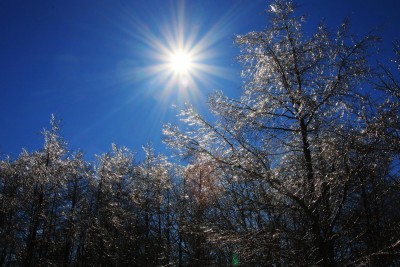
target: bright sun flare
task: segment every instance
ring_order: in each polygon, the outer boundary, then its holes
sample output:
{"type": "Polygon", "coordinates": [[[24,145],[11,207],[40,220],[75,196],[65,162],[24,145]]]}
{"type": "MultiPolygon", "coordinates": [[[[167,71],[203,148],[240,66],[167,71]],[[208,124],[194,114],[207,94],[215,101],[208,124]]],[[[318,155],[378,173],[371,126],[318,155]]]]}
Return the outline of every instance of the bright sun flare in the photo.
{"type": "Polygon", "coordinates": [[[228,11],[208,32],[200,26],[200,22],[194,21],[185,15],[185,8],[184,1],[173,1],[178,4],[171,9],[171,18],[170,23],[160,22],[159,28],[153,29],[153,25],[148,25],[136,19],[132,19],[132,25],[135,30],[131,33],[142,43],[143,65],[137,65],[136,62],[132,62],[132,68],[123,74],[129,79],[147,80],[153,87],[162,89],[161,97],[168,99],[171,97],[171,102],[177,103],[182,100],[184,103],[196,101],[203,96],[199,89],[200,85],[207,89],[216,82],[215,78],[225,78],[229,79],[231,74],[228,70],[213,63],[219,57],[217,44],[225,37],[227,26],[231,25],[236,18],[236,8],[228,11]]]}
{"type": "Polygon", "coordinates": [[[192,61],[191,57],[188,53],[182,52],[175,52],[177,53],[172,54],[170,58],[170,65],[172,69],[175,73],[182,74],[190,71],[192,63],[192,61]]]}

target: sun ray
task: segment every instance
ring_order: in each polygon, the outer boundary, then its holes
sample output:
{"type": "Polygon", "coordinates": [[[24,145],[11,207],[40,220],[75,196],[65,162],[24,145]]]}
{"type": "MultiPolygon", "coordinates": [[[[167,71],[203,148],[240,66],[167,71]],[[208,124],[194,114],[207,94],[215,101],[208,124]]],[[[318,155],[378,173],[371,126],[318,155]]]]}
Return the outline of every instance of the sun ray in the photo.
{"type": "MultiPolygon", "coordinates": [[[[139,48],[141,57],[140,64],[136,61],[132,63],[132,68],[123,75],[125,79],[137,82],[147,83],[146,88],[152,88],[150,91],[157,95],[153,96],[168,105],[172,102],[186,103],[188,102],[193,104],[202,102],[206,96],[220,86],[220,79],[227,80],[232,80],[233,75],[232,68],[217,65],[218,60],[223,56],[218,47],[219,42],[224,38],[231,38],[227,33],[232,25],[238,18],[237,14],[244,7],[234,6],[206,31],[201,26],[201,17],[188,17],[186,13],[185,1],[178,1],[171,5],[170,12],[166,12],[164,16],[157,18],[156,24],[146,24],[133,16],[129,18],[132,29],[131,34],[135,41],[134,49],[139,48]]],[[[135,50],[135,54],[139,53],[135,50]]]]}

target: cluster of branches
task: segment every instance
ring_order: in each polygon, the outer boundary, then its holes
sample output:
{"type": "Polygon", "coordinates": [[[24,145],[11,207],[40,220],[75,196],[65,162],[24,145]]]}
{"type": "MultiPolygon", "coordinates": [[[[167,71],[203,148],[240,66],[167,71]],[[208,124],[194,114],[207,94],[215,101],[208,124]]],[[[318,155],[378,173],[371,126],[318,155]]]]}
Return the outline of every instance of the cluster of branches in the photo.
{"type": "MultiPolygon", "coordinates": [[[[164,126],[165,141],[187,163],[183,166],[171,164],[165,156],[156,154],[151,146],[145,146],[146,159],[136,164],[131,151],[113,146],[111,151],[99,157],[96,164],[86,162],[80,153],[68,152],[59,133],[59,124],[52,118],[50,131],[44,131],[45,142],[42,149],[32,153],[24,152],[15,160],[8,159],[0,161],[0,266],[60,266],[400,266],[400,99],[398,73],[383,65],[371,66],[368,59],[379,38],[371,35],[358,38],[350,33],[347,20],[333,32],[322,24],[309,36],[301,29],[304,19],[296,14],[296,6],[290,2],[277,0],[269,8],[270,21],[265,30],[235,37],[241,50],[238,60],[243,64],[244,89],[240,99],[230,99],[219,92],[209,98],[209,107],[216,119],[211,123],[190,107],[182,110],[181,115],[188,128],[183,130],[173,125],[164,126]]],[[[400,62],[399,46],[395,45],[396,63],[400,62]]]]}
{"type": "MultiPolygon", "coordinates": [[[[219,92],[209,98],[209,108],[215,116],[214,122],[209,122],[190,106],[181,112],[182,119],[187,125],[186,130],[168,124],[164,130],[165,140],[180,156],[191,159],[191,163],[213,171],[205,176],[213,182],[213,190],[209,192],[207,212],[201,211],[205,228],[203,232],[206,239],[224,251],[234,251],[243,265],[267,266],[398,266],[400,262],[400,182],[399,175],[400,123],[399,72],[384,65],[372,66],[370,58],[380,38],[370,34],[360,38],[350,33],[348,21],[344,21],[334,32],[321,23],[313,34],[307,34],[303,29],[304,18],[296,14],[296,5],[289,1],[276,0],[269,7],[269,23],[264,30],[237,36],[235,41],[241,50],[238,61],[242,63],[244,83],[242,96],[238,99],[230,99],[219,92]]],[[[395,44],[395,63],[400,62],[399,45],[395,44]]]]}

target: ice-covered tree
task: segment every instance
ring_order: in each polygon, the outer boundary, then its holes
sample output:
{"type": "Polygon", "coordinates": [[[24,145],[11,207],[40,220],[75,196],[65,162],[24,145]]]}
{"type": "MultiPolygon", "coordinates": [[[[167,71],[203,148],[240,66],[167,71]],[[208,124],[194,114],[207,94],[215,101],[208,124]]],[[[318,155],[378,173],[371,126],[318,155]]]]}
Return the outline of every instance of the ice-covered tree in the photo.
{"type": "MultiPolygon", "coordinates": [[[[296,6],[290,1],[276,0],[269,7],[269,23],[264,30],[237,36],[235,42],[241,50],[238,59],[243,68],[242,75],[245,81],[240,99],[230,99],[219,92],[210,97],[209,106],[217,121],[212,124],[190,107],[181,112],[182,120],[187,123],[189,129],[182,131],[172,124],[165,127],[166,142],[182,156],[204,155],[214,160],[209,163],[226,172],[220,176],[229,178],[235,187],[231,189],[249,204],[242,211],[244,230],[225,237],[226,244],[234,244],[242,234],[247,238],[239,245],[242,258],[274,264],[335,266],[339,263],[351,262],[368,257],[389,246],[394,240],[385,242],[382,238],[379,244],[369,241],[372,237],[372,222],[367,222],[372,217],[380,226],[379,214],[372,215],[368,204],[379,200],[379,194],[383,194],[388,171],[395,155],[389,147],[383,147],[383,138],[371,130],[371,121],[382,115],[381,102],[367,83],[373,74],[367,59],[378,38],[372,35],[358,37],[351,33],[348,21],[344,21],[334,32],[323,24],[319,25],[313,34],[308,34],[303,30],[304,18],[296,14],[296,6]],[[367,249],[358,250],[350,243],[354,241],[351,230],[366,224],[369,228],[358,241],[367,249]],[[241,186],[247,187],[248,183],[256,183],[249,196],[240,191],[241,186]],[[358,205],[363,207],[363,215],[354,215],[358,205]],[[359,219],[349,219],[353,215],[359,219]],[[257,211],[263,215],[256,216],[257,211]]],[[[385,113],[388,121],[397,119],[396,114],[385,113]]],[[[387,123],[381,123],[381,132],[390,127],[387,123]]],[[[213,233],[212,238],[224,238],[213,233]]]]}

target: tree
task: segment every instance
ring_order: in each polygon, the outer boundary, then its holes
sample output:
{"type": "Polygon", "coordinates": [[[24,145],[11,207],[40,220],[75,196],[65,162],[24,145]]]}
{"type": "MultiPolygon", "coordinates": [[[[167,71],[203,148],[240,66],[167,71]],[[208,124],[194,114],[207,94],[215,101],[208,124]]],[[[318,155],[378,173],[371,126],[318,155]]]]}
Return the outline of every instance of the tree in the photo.
{"type": "Polygon", "coordinates": [[[5,265],[9,262],[12,262],[15,255],[18,242],[16,237],[18,232],[18,226],[20,223],[17,212],[19,205],[18,206],[19,197],[18,190],[22,182],[16,174],[15,167],[10,158],[0,162],[0,199],[1,203],[0,214],[0,265],[5,265]]]}
{"type": "Polygon", "coordinates": [[[136,189],[136,198],[140,208],[140,215],[142,227],[141,236],[141,245],[144,251],[142,260],[139,264],[145,266],[157,266],[170,264],[172,260],[171,252],[172,248],[172,221],[170,196],[172,183],[171,178],[171,165],[163,154],[156,154],[152,145],[148,143],[143,149],[145,153],[145,159],[138,167],[140,175],[136,189]]]}
{"type": "Polygon", "coordinates": [[[191,266],[220,265],[227,265],[226,258],[223,252],[219,251],[217,246],[214,246],[207,238],[206,233],[210,224],[218,222],[221,218],[219,217],[220,213],[216,207],[218,200],[223,194],[224,189],[218,178],[218,171],[207,157],[199,157],[185,167],[182,178],[182,184],[179,217],[180,231],[182,241],[185,245],[184,252],[187,264],[191,266]]]}
{"type": "Polygon", "coordinates": [[[59,122],[52,116],[50,123],[52,129],[42,131],[45,141],[42,149],[33,153],[23,151],[15,161],[8,160],[1,162],[1,187],[2,191],[1,198],[2,207],[1,212],[1,265],[16,264],[23,266],[46,264],[61,264],[60,260],[67,259],[62,257],[65,246],[64,237],[66,227],[64,214],[69,208],[65,200],[66,184],[77,173],[76,171],[82,163],[78,156],[68,155],[65,147],[65,143],[59,134],[59,122]]]}
{"type": "Polygon", "coordinates": [[[96,167],[90,190],[90,208],[87,220],[84,222],[85,230],[85,249],[82,256],[86,260],[81,264],[86,265],[98,265],[102,266],[117,265],[135,265],[138,256],[135,250],[139,236],[137,224],[138,216],[136,210],[136,202],[134,198],[135,183],[138,176],[133,164],[133,153],[125,148],[119,148],[113,144],[111,151],[98,157],[98,164],[96,167]]]}
{"type": "MultiPolygon", "coordinates": [[[[205,156],[212,159],[213,168],[225,170],[220,179],[229,178],[234,184],[231,195],[239,195],[242,201],[247,200],[249,204],[241,208],[243,231],[237,226],[224,237],[220,225],[213,225],[216,229],[210,237],[215,240],[223,238],[226,245],[235,245],[237,234],[246,236],[247,241],[236,246],[242,245],[240,257],[248,262],[256,260],[264,264],[336,266],[367,258],[394,243],[384,242],[375,245],[371,240],[374,234],[370,226],[376,222],[382,230],[392,223],[382,225],[379,214],[372,215],[369,204],[378,201],[385,207],[395,207],[377,196],[383,194],[390,165],[381,163],[383,157],[387,163],[393,162],[394,154],[390,148],[382,146],[382,137],[371,131],[371,118],[379,118],[383,114],[378,99],[374,99],[372,87],[365,91],[362,87],[373,74],[368,63],[368,56],[378,37],[371,35],[358,38],[349,32],[349,23],[345,20],[334,33],[321,23],[313,35],[307,36],[302,28],[304,19],[295,14],[296,7],[292,2],[278,0],[269,6],[270,23],[263,31],[250,33],[236,37],[235,42],[241,50],[238,60],[242,63],[245,82],[243,94],[239,100],[229,99],[220,93],[213,94],[209,101],[210,109],[216,117],[216,123],[210,123],[190,106],[181,112],[182,120],[192,128],[185,132],[172,125],[165,125],[166,142],[183,156],[205,156]],[[369,225],[366,232],[361,233],[360,250],[351,243],[356,227],[363,227],[364,222],[369,225]],[[249,196],[239,192],[241,187],[248,188],[249,181],[257,185],[249,196]],[[357,215],[357,205],[364,206],[364,216],[357,215]],[[379,221],[368,222],[372,217],[379,221]],[[348,220],[352,215],[356,222],[348,220]]],[[[381,130],[386,131],[391,126],[384,122],[380,124],[381,130]]],[[[397,119],[397,114],[386,114],[388,120],[397,119]]]]}

